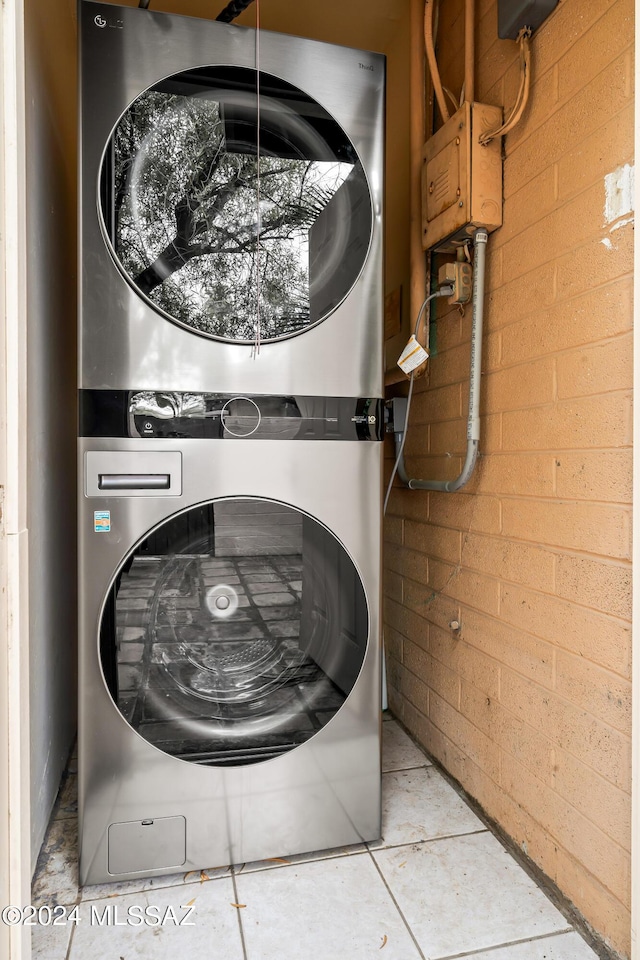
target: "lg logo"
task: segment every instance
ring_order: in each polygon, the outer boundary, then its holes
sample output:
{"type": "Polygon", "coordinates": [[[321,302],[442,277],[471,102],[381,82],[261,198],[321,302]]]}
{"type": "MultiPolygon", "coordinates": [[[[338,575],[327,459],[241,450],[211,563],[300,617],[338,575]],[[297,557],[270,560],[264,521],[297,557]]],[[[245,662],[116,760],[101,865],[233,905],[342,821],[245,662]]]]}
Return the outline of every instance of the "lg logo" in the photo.
{"type": "Polygon", "coordinates": [[[106,27],[107,23],[106,19],[104,18],[99,14],[94,17],[94,22],[98,27],[102,28],[106,27]]]}

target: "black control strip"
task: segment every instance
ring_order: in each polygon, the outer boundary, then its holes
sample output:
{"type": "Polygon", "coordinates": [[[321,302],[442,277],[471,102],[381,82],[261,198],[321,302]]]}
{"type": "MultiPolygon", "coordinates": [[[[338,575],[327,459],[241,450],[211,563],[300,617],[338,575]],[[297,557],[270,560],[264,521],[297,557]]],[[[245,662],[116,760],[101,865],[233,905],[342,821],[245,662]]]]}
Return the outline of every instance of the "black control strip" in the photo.
{"type": "Polygon", "coordinates": [[[79,435],[84,437],[140,438],[147,439],[213,439],[382,441],[383,435],[383,400],[379,398],[284,396],[145,390],[92,390],[80,390],[79,405],[79,435]]]}

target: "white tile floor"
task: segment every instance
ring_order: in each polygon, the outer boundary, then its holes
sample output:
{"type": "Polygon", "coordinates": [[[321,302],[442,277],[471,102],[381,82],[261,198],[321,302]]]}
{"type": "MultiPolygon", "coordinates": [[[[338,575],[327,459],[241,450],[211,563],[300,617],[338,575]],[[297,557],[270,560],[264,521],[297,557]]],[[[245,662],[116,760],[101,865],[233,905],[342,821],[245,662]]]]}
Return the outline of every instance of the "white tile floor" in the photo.
{"type": "Polygon", "coordinates": [[[73,765],[55,810],[33,883],[34,904],[77,906],[78,924],[33,927],[33,960],[304,960],[441,960],[473,956],[474,960],[597,960],[594,952],[393,719],[383,724],[383,838],[380,842],[321,853],[187,874],[78,889],[76,879],[76,835],[75,774],[73,765]],[[163,925],[132,924],[147,907],[155,907],[163,925]],[[193,906],[188,925],[176,925],[193,906]],[[99,926],[98,917],[112,922],[99,926]]]}

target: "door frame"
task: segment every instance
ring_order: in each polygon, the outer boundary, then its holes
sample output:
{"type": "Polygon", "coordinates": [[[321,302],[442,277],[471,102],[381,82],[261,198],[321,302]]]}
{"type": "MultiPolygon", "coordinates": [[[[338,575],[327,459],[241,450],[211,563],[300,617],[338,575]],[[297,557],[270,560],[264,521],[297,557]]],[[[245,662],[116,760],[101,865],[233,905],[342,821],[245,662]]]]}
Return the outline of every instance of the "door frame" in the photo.
{"type": "MultiPolygon", "coordinates": [[[[26,447],[26,342],[27,320],[26,297],[25,113],[24,80],[24,0],[2,0],[0,7],[0,45],[2,64],[0,71],[0,371],[0,677],[0,907],[28,904],[30,897],[31,870],[28,588],[28,541],[26,519],[27,452],[26,447]]],[[[29,929],[0,922],[0,955],[11,960],[29,960],[31,953],[29,929]]]]}

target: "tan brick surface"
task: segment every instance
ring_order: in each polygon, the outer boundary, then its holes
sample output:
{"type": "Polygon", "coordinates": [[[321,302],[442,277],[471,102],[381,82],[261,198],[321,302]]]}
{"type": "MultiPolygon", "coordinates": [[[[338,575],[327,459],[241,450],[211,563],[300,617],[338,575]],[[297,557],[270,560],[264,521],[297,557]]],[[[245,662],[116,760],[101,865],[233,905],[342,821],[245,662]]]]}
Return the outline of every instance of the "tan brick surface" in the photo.
{"type": "Polygon", "coordinates": [[[547,404],[554,400],[556,389],[556,358],[545,357],[538,360],[519,364],[496,372],[484,382],[483,410],[489,412],[506,411],[547,404]]]}
{"type": "Polygon", "coordinates": [[[615,393],[602,396],[578,398],[574,400],[559,401],[551,406],[506,412],[503,416],[503,445],[505,450],[557,450],[584,448],[625,446],[631,443],[631,395],[615,393]]]}
{"type": "Polygon", "coordinates": [[[632,337],[630,333],[614,339],[602,342],[563,355],[557,366],[557,392],[560,399],[592,395],[631,388],[633,383],[633,350],[632,337]]]}
{"type": "Polygon", "coordinates": [[[402,604],[403,596],[403,583],[402,576],[394,572],[387,567],[384,571],[383,583],[385,596],[390,598],[402,604]]]}
{"type": "Polygon", "coordinates": [[[629,908],[620,903],[619,897],[611,893],[599,880],[586,870],[583,865],[568,854],[559,845],[557,857],[557,883],[561,890],[571,891],[571,900],[586,917],[597,917],[597,931],[604,939],[605,943],[617,952],[623,951],[627,956],[629,952],[631,921],[629,908]]]}
{"type": "Polygon", "coordinates": [[[633,123],[634,105],[630,103],[586,139],[578,142],[558,160],[558,196],[562,200],[581,192],[596,182],[602,182],[605,176],[613,171],[611,156],[615,157],[616,167],[632,160],[634,155],[633,134],[633,123]],[[608,143],[608,150],[602,150],[602,142],[608,143]]]}
{"type": "Polygon", "coordinates": [[[630,628],[628,622],[579,605],[574,598],[564,599],[556,595],[545,594],[510,584],[503,584],[501,592],[501,619],[564,649],[585,657],[623,676],[629,676],[630,666],[630,628]]]}
{"type": "Polygon", "coordinates": [[[602,228],[602,214],[605,192],[603,183],[596,183],[583,194],[568,200],[554,209],[545,218],[535,221],[503,245],[503,273],[505,282],[522,276],[539,266],[559,258],[579,244],[585,241],[602,228]]]}
{"type": "Polygon", "coordinates": [[[512,581],[545,591],[552,591],[554,587],[556,554],[551,551],[502,537],[491,537],[470,533],[465,537],[463,551],[463,562],[465,566],[478,571],[491,571],[494,576],[506,581],[512,581]]]}
{"type": "Polygon", "coordinates": [[[628,794],[614,786],[606,779],[596,774],[583,763],[565,751],[556,748],[554,755],[553,785],[556,791],[593,823],[598,826],[620,846],[629,852],[631,843],[631,827],[628,794]]]}
{"type": "Polygon", "coordinates": [[[433,626],[430,631],[429,640],[429,650],[435,660],[440,664],[447,665],[458,677],[467,680],[483,693],[491,698],[496,698],[499,694],[499,663],[476,648],[467,644],[457,633],[433,626]]]}
{"type": "MultiPolygon", "coordinates": [[[[487,319],[490,331],[538,314],[555,302],[556,297],[555,280],[557,265],[555,261],[536,267],[524,276],[489,288],[486,305],[487,319]]],[[[492,247],[489,246],[490,255],[493,255],[492,247]]]]}
{"type": "MultiPolygon", "coordinates": [[[[633,268],[633,230],[630,225],[612,232],[605,229],[597,236],[591,238],[555,262],[557,294],[558,300],[569,300],[580,295],[597,280],[598,288],[630,273],[633,268]]],[[[588,336],[586,342],[614,335],[632,328],[632,314],[630,309],[625,310],[612,305],[612,315],[600,316],[598,324],[588,326],[588,336]]]]}
{"type": "Polygon", "coordinates": [[[469,493],[479,490],[489,493],[538,497],[546,497],[554,494],[556,479],[556,458],[551,454],[506,454],[489,456],[483,442],[483,451],[479,459],[475,473],[465,488],[469,493]]]}
{"type": "MultiPolygon", "coordinates": [[[[460,679],[455,670],[448,667],[417,646],[408,641],[404,645],[404,666],[417,677],[429,676],[429,687],[454,708],[459,709],[460,701],[460,679]]],[[[413,700],[414,705],[419,708],[420,705],[413,700]]]]}
{"type": "MultiPolygon", "coordinates": [[[[457,494],[393,489],[389,509],[385,618],[389,628],[390,704],[409,729],[553,880],[613,948],[626,957],[630,951],[630,751],[633,225],[606,221],[605,177],[633,160],[633,0],[563,0],[532,38],[531,100],[520,124],[504,139],[504,224],[488,241],[482,372],[480,456],[471,482],[457,494]]],[[[460,469],[465,448],[471,317],[437,304],[437,351],[417,386],[406,455],[413,477],[452,478],[460,469]]],[[[510,109],[518,80],[517,45],[496,38],[496,0],[478,0],[476,26],[476,98],[510,109]]],[[[443,76],[457,92],[462,81],[462,0],[441,5],[439,55],[443,76]]]]}
{"type": "Polygon", "coordinates": [[[632,71],[632,62],[629,53],[623,53],[572,98],[551,113],[547,120],[528,137],[515,146],[511,153],[507,136],[505,145],[507,154],[504,170],[505,199],[520,189],[526,182],[563,156],[567,150],[605,125],[611,117],[628,106],[631,91],[629,82],[632,71]]]}
{"type": "Polygon", "coordinates": [[[557,842],[561,835],[563,848],[589,871],[600,878],[603,886],[610,890],[629,890],[630,864],[627,852],[613,843],[609,837],[539,779],[511,757],[504,756],[502,767],[503,778],[502,783],[506,791],[532,815],[543,809],[546,816],[542,823],[557,842]]]}
{"type": "Polygon", "coordinates": [[[629,503],[632,495],[632,449],[628,448],[620,450],[581,451],[577,453],[566,451],[554,459],[557,496],[562,498],[629,503]]]}
{"type": "Polygon", "coordinates": [[[461,554],[462,532],[434,524],[420,523],[413,521],[406,521],[405,534],[405,543],[408,548],[423,552],[428,555],[455,564],[459,562],[461,554]]]}
{"type": "Polygon", "coordinates": [[[559,557],[557,568],[557,595],[622,618],[629,619],[631,610],[631,568],[629,564],[617,564],[607,560],[601,560],[588,557],[578,557],[566,555],[559,557]]]}
{"type": "Polygon", "coordinates": [[[632,285],[629,277],[617,282],[586,291],[583,283],[578,296],[568,301],[564,300],[555,304],[547,311],[534,312],[523,320],[508,326],[502,333],[503,364],[508,365],[559,352],[618,335],[629,330],[631,325],[632,285]]]}
{"type": "Polygon", "coordinates": [[[633,43],[634,19],[634,0],[616,0],[591,27],[578,38],[558,61],[559,83],[559,97],[563,102],[574,95],[618,57],[621,50],[633,43]]]}
{"type": "Polygon", "coordinates": [[[549,691],[542,688],[505,668],[501,677],[501,701],[508,710],[534,728],[545,734],[556,744],[606,778],[614,785],[627,792],[630,788],[630,754],[628,737],[586,712],[582,708],[549,691]]]}
{"type": "Polygon", "coordinates": [[[624,733],[629,733],[631,721],[631,682],[576,656],[559,652],[556,659],[556,681],[555,688],[559,695],[610,725],[624,733]]]}
{"type": "Polygon", "coordinates": [[[495,533],[500,531],[501,518],[500,501],[496,498],[491,496],[469,495],[463,492],[457,493],[453,499],[450,494],[440,492],[432,492],[430,496],[429,518],[433,523],[445,526],[450,526],[455,529],[472,530],[489,533],[495,533]]]}
{"type": "Polygon", "coordinates": [[[499,777],[499,749],[495,743],[472,723],[468,721],[453,707],[433,692],[430,701],[429,718],[438,729],[494,780],[499,777]]]}
{"type": "Polygon", "coordinates": [[[571,501],[548,501],[505,499],[502,505],[502,531],[505,536],[561,547],[619,558],[630,558],[630,517],[628,509],[614,505],[576,503],[571,501]]]}
{"type": "Polygon", "coordinates": [[[499,664],[508,666],[512,669],[544,686],[551,688],[553,684],[556,647],[552,644],[503,621],[461,605],[460,617],[461,621],[461,638],[469,645],[495,659],[499,664]]]}

